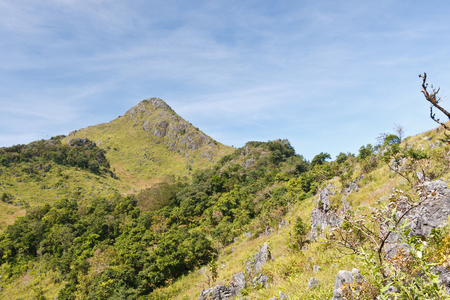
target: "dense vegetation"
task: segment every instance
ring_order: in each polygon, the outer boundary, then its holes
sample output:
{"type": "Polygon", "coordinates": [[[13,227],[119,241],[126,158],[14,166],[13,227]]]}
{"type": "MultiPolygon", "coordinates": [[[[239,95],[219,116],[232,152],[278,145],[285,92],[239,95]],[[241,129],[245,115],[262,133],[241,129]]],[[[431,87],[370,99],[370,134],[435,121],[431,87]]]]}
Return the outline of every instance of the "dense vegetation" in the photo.
{"type": "Polygon", "coordinates": [[[90,298],[94,299],[116,297],[123,299],[136,295],[148,294],[153,288],[163,284],[210,260],[213,254],[211,243],[202,232],[183,228],[173,228],[162,235],[151,229],[154,222],[151,213],[142,213],[136,206],[136,201],[132,198],[118,197],[111,199],[94,199],[88,204],[80,206],[74,201],[62,200],[52,206],[48,205],[30,210],[27,215],[8,228],[0,238],[0,260],[4,270],[4,276],[11,277],[22,274],[33,263],[38,263],[41,270],[56,270],[61,272],[61,277],[56,280],[66,280],[65,288],[60,291],[59,299],[90,298]]]}
{"type": "MultiPolygon", "coordinates": [[[[396,135],[385,134],[378,146],[366,145],[361,147],[358,154],[340,153],[333,162],[329,153],[320,152],[310,162],[298,155],[287,140],[278,140],[266,142],[250,142],[230,155],[225,155],[214,167],[194,171],[191,181],[168,181],[159,183],[133,196],[113,196],[106,198],[91,198],[81,202],[69,199],[60,200],[53,205],[30,208],[25,216],[6,229],[0,237],[0,263],[2,267],[2,278],[3,282],[14,281],[32,268],[44,273],[55,272],[60,275],[53,277],[53,283],[62,285],[57,299],[114,299],[137,298],[150,294],[160,287],[166,286],[195,268],[209,264],[209,270],[217,277],[217,258],[234,239],[248,231],[254,238],[277,226],[292,208],[313,195],[330,180],[338,181],[343,189],[363,174],[367,175],[364,180],[366,184],[374,179],[371,174],[386,164],[390,167],[400,162],[406,167],[401,170],[391,169],[408,180],[413,180],[414,172],[421,171],[431,178],[437,178],[448,171],[448,166],[441,158],[445,149],[437,149],[427,152],[400,145],[401,139],[396,135]]],[[[39,163],[43,162],[68,163],[74,156],[68,153],[64,161],[53,157],[54,152],[69,153],[72,148],[90,155],[97,150],[91,141],[62,146],[56,138],[56,142],[38,142],[30,147],[19,147],[14,151],[3,149],[4,162],[11,163],[15,161],[39,163]]],[[[307,235],[310,228],[301,217],[296,217],[286,244],[295,253],[309,243],[307,235]]],[[[332,209],[338,210],[341,202],[334,200],[331,204],[332,209]]],[[[80,168],[85,165],[76,159],[80,168]]],[[[326,249],[334,249],[328,243],[326,249]]]]}
{"type": "MultiPolygon", "coordinates": [[[[61,279],[66,283],[59,295],[59,299],[111,297],[121,298],[147,294],[157,287],[163,285],[198,266],[205,264],[215,258],[220,249],[228,244],[245,229],[256,235],[262,232],[269,226],[275,226],[286,212],[288,205],[306,198],[316,192],[318,186],[325,180],[335,176],[340,168],[325,161],[330,156],[322,153],[311,164],[295,152],[286,139],[267,142],[249,142],[246,146],[223,158],[215,167],[195,172],[191,182],[165,182],[143,191],[135,197],[94,198],[82,203],[65,199],[54,204],[30,209],[26,216],[8,228],[0,238],[0,262],[3,266],[4,278],[15,278],[34,264],[43,270],[53,270],[61,272],[61,279]]],[[[15,155],[4,155],[9,163],[13,158],[28,161],[51,158],[58,162],[65,161],[50,156],[58,149],[62,152],[89,144],[91,149],[96,149],[89,143],[61,147],[58,141],[54,143],[39,142],[31,147],[18,147],[15,155]]],[[[5,149],[3,153],[14,153],[5,149]]]]}
{"type": "Polygon", "coordinates": [[[51,162],[66,166],[78,167],[92,172],[98,174],[105,171],[109,171],[110,166],[104,155],[105,151],[99,148],[91,141],[84,139],[74,139],[68,144],[62,144],[61,140],[64,136],[60,136],[47,140],[43,140],[31,143],[27,145],[17,145],[10,147],[0,148],[0,165],[7,166],[19,163],[24,163],[24,171],[30,174],[36,173],[40,169],[51,169],[51,162]]]}

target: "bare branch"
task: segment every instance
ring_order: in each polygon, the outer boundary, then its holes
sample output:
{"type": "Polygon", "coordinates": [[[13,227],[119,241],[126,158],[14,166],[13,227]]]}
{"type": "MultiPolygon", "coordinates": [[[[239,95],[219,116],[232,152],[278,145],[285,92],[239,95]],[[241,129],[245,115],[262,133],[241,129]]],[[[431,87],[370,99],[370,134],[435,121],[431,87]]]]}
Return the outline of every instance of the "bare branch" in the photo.
{"type": "MultiPolygon", "coordinates": [[[[425,71],[423,75],[419,75],[419,77],[423,78],[421,91],[424,95],[427,101],[431,102],[430,111],[430,118],[434,121],[440,125],[446,130],[450,131],[450,127],[448,127],[445,123],[440,121],[433,112],[433,107],[437,108],[440,111],[447,116],[447,117],[450,121],[450,112],[449,112],[441,106],[440,107],[439,103],[442,99],[436,95],[440,92],[440,88],[434,89],[432,85],[431,87],[432,91],[430,92],[426,89],[428,88],[428,84],[426,81],[427,77],[427,73],[426,75],[425,71]]],[[[450,138],[450,135],[449,135],[445,133],[446,138],[450,138]]],[[[450,142],[449,140],[441,140],[444,142],[450,142]]]]}

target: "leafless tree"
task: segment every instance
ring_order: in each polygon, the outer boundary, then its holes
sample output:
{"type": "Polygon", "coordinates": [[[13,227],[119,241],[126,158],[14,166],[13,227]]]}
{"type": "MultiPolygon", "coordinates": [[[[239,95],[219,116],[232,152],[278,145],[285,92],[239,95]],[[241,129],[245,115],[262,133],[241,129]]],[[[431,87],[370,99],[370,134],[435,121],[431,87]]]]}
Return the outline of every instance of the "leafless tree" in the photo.
{"type": "Polygon", "coordinates": [[[438,109],[441,112],[450,120],[450,113],[444,108],[440,105],[442,98],[438,95],[440,88],[435,89],[431,84],[431,91],[428,91],[427,75],[424,71],[424,73],[419,75],[420,78],[423,78],[421,91],[424,95],[427,101],[431,102],[430,109],[430,116],[432,120],[439,124],[445,129],[444,133],[447,139],[441,139],[443,142],[450,143],[450,134],[447,134],[446,131],[450,131],[450,127],[439,119],[434,112],[433,109],[434,108],[438,109]]]}

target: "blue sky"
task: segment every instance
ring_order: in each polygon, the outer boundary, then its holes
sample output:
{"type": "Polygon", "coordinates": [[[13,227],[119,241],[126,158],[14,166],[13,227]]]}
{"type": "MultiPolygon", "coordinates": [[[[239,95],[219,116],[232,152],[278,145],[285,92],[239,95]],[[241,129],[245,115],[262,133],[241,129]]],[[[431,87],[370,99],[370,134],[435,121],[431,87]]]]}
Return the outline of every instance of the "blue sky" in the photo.
{"type": "Polygon", "coordinates": [[[45,0],[0,0],[0,146],[27,143],[114,119],[145,98],[156,97],[163,99],[181,116],[220,142],[238,147],[251,140],[267,141],[278,138],[288,138],[298,153],[309,159],[323,151],[335,156],[340,152],[358,152],[359,146],[374,142],[379,133],[392,131],[396,123],[402,125],[407,135],[414,135],[435,127],[428,115],[428,105],[420,92],[419,73],[427,72],[430,82],[441,87],[444,107],[450,85],[450,1],[341,1],[337,0],[323,1],[231,1],[45,0]]]}

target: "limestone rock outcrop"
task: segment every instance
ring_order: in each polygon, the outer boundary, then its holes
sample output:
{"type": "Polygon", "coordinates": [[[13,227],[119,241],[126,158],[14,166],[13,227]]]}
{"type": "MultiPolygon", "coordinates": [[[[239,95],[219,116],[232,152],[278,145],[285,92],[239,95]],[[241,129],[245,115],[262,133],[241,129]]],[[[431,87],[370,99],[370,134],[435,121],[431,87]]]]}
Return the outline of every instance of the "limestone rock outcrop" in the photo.
{"type": "Polygon", "coordinates": [[[217,286],[202,290],[199,297],[199,300],[225,300],[230,299],[239,295],[241,290],[247,286],[247,282],[251,283],[254,286],[263,287],[267,285],[269,280],[269,277],[261,272],[261,268],[266,262],[272,258],[268,245],[264,243],[256,254],[251,259],[247,261],[245,266],[247,274],[253,280],[247,280],[242,272],[233,274],[232,283],[227,287],[223,285],[217,285],[217,286]]]}
{"type": "Polygon", "coordinates": [[[202,290],[199,297],[199,300],[225,300],[230,299],[238,295],[242,289],[246,287],[246,283],[244,275],[242,272],[233,275],[233,279],[231,284],[227,287],[223,285],[217,285],[211,288],[202,290]]]}
{"type": "Polygon", "coordinates": [[[311,233],[313,237],[316,237],[319,231],[328,226],[333,227],[339,224],[340,222],[339,218],[337,217],[336,210],[331,207],[330,202],[330,196],[334,195],[330,185],[326,186],[319,194],[317,201],[317,205],[314,209],[311,214],[311,233]]]}
{"type": "Polygon", "coordinates": [[[267,244],[268,243],[264,243],[256,254],[254,254],[253,258],[247,261],[246,264],[246,268],[247,274],[255,275],[260,272],[262,267],[266,262],[272,258],[271,253],[267,244]]]}
{"type": "Polygon", "coordinates": [[[332,300],[344,300],[342,293],[344,284],[349,284],[354,282],[355,281],[359,280],[363,280],[363,276],[360,274],[358,269],[354,268],[351,272],[346,270],[343,270],[339,271],[335,279],[334,289],[333,293],[333,297],[332,300]]]}

